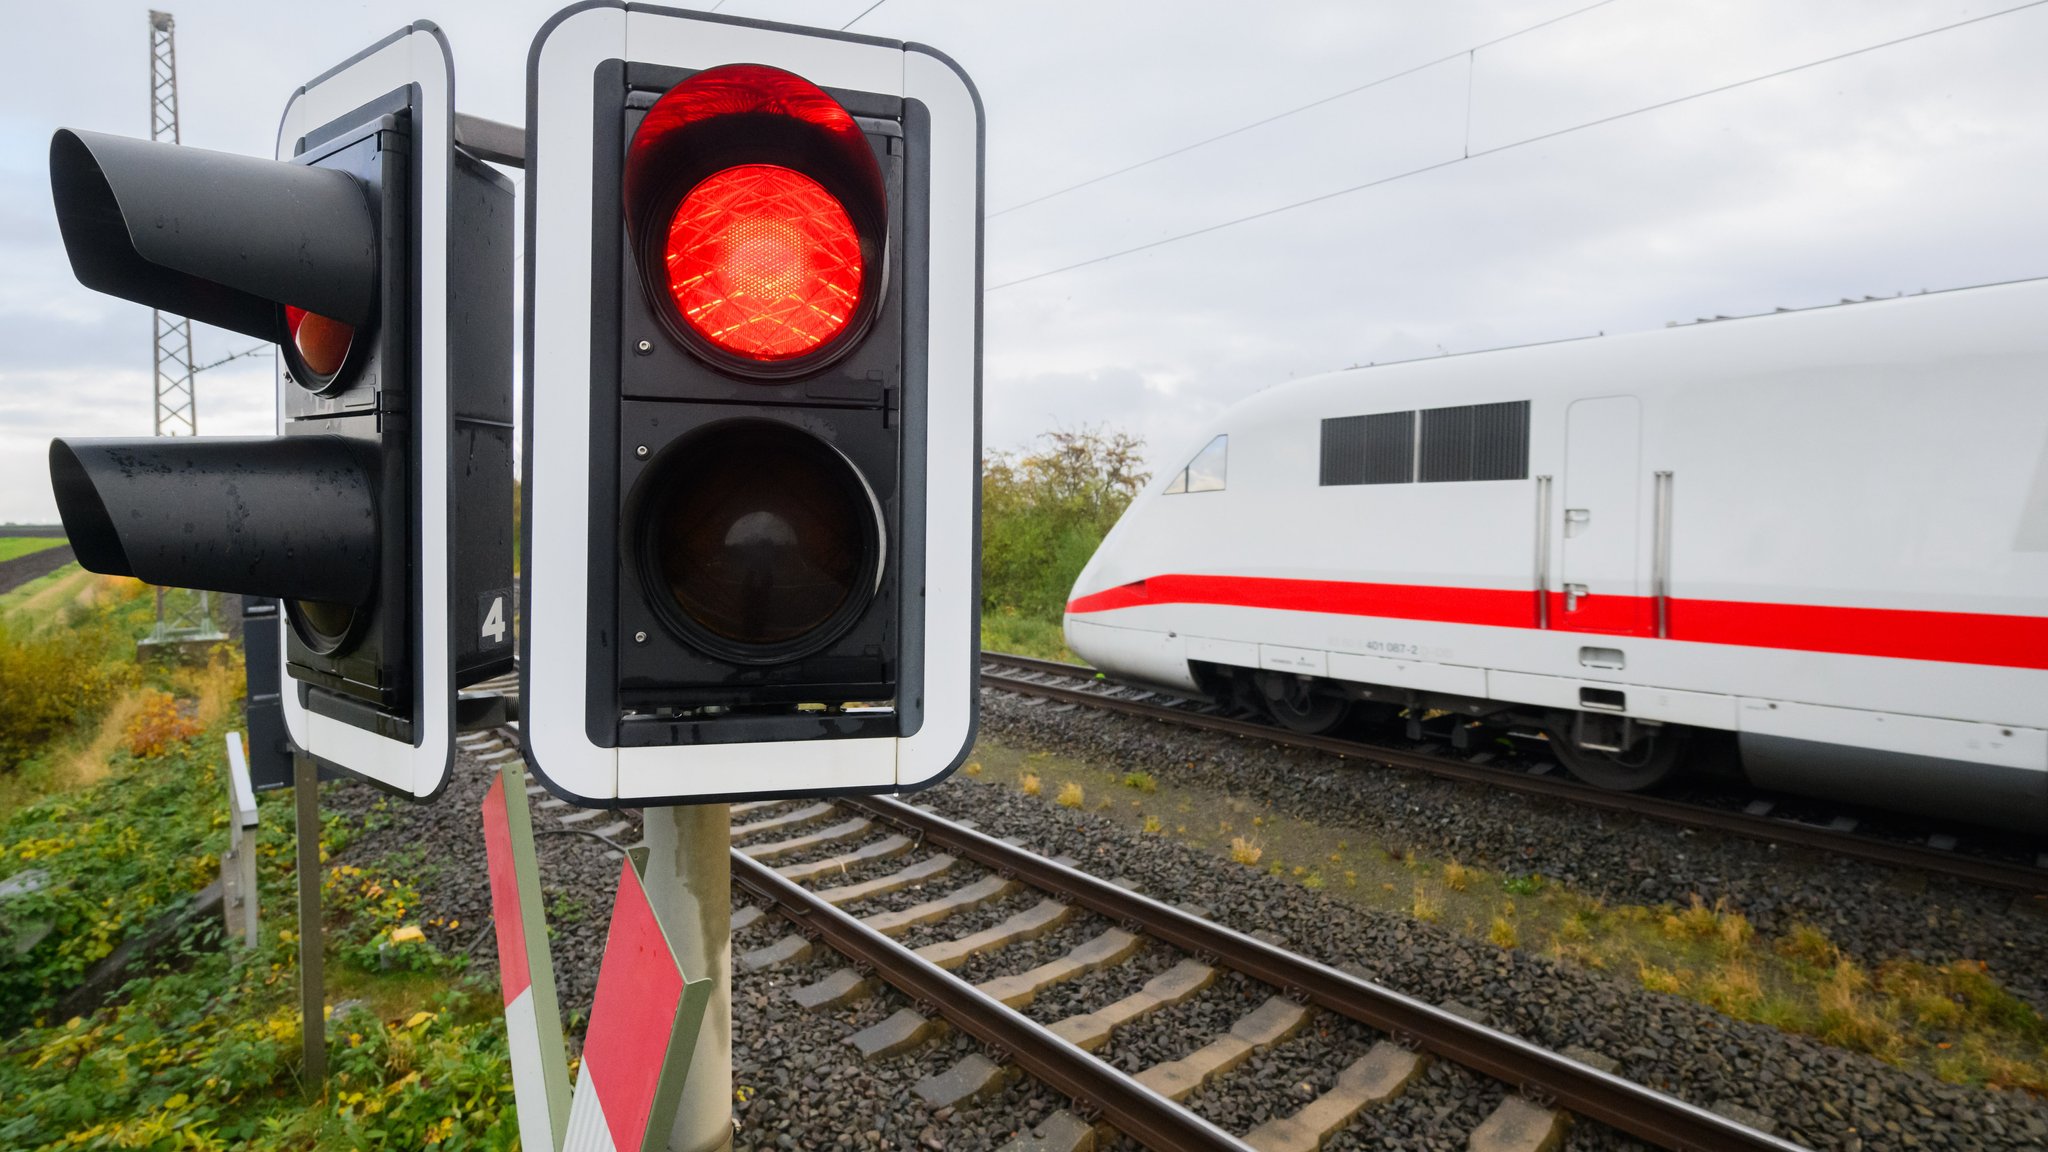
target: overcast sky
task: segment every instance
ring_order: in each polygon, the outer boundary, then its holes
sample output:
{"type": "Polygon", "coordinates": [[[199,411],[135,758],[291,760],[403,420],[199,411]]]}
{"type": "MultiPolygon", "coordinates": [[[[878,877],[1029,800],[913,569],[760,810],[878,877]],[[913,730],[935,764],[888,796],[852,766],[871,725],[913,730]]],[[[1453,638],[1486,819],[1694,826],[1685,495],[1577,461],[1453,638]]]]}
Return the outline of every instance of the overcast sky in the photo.
{"type": "MultiPolygon", "coordinates": [[[[854,30],[938,46],[976,80],[988,114],[987,198],[991,213],[1239,126],[1441,59],[1404,77],[988,221],[985,442],[1017,447],[1051,426],[1111,425],[1143,435],[1155,468],[1175,466],[1221,407],[1287,378],[1360,364],[1733,314],[2048,275],[2048,5],[1529,144],[1517,142],[2015,6],[2019,0],[1608,0],[1435,0],[1305,3],[1049,3],[886,0],[854,30]],[[1434,170],[1010,287],[1009,282],[1446,161],[1434,170]]],[[[51,435],[147,435],[151,408],[149,313],[76,284],[50,210],[47,140],[57,125],[147,136],[146,5],[79,0],[13,8],[0,78],[0,521],[54,521],[44,456],[51,435]]],[[[460,110],[515,123],[523,118],[525,53],[554,2],[253,3],[243,0],[174,0],[185,144],[268,156],[284,100],[299,83],[416,17],[436,20],[453,43],[460,110]]],[[[204,372],[198,383],[201,432],[250,435],[271,429],[268,356],[204,372]]],[[[726,0],[724,13],[836,28],[872,0],[726,0]]],[[[202,364],[250,346],[245,337],[198,327],[195,356],[202,364]]]]}

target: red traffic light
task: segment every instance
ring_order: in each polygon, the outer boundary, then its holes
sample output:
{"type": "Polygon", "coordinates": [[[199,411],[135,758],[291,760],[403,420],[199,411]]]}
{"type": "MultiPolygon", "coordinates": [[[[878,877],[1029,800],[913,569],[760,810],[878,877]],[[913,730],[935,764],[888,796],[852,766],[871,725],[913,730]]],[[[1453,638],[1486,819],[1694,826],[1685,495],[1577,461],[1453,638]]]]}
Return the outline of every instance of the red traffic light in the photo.
{"type": "Polygon", "coordinates": [[[316,386],[332,380],[344,365],[355,334],[354,326],[288,304],[284,309],[287,328],[295,358],[310,377],[305,383],[316,386]]]}
{"type": "Polygon", "coordinates": [[[625,222],[643,283],[667,330],[700,359],[740,376],[776,381],[820,369],[856,346],[880,304],[889,231],[887,194],[872,143],[854,117],[822,88],[792,73],[759,64],[733,64],[701,71],[664,92],[634,131],[623,175],[625,222]]]}
{"type": "Polygon", "coordinates": [[[686,323],[711,343],[749,360],[776,361],[809,354],[844,331],[861,301],[863,260],[858,234],[843,205],[816,181],[790,168],[754,163],[725,169],[706,178],[683,198],[669,226],[666,257],[668,289],[686,323]]]}

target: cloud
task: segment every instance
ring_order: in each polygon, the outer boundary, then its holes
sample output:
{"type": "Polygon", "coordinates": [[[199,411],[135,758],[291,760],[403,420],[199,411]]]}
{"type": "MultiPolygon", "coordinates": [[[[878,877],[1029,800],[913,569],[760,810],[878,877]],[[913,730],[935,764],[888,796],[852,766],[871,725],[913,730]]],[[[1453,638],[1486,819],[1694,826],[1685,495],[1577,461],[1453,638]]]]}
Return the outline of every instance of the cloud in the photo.
{"type": "MultiPolygon", "coordinates": [[[[1244,396],[1301,376],[1362,364],[1884,294],[2048,274],[2048,221],[2037,200],[2048,179],[2048,71],[2038,67],[2048,9],[2038,9],[1510,150],[986,295],[986,444],[1016,447],[1049,427],[1107,423],[1145,436],[1155,469],[1175,466],[1244,396]]],[[[1813,0],[1796,6],[1753,0],[1687,7],[1622,0],[1195,151],[989,221],[986,247],[990,285],[1993,10],[1989,0],[1813,0]]],[[[1294,4],[1285,19],[1246,19],[1242,6],[1212,2],[1048,3],[1015,10],[928,0],[890,0],[856,30],[939,45],[973,75],[987,111],[987,204],[1000,208],[1584,7],[1583,0],[1527,0],[1479,5],[1294,4]]],[[[107,3],[24,11],[13,23],[19,42],[45,44],[0,76],[0,519],[50,517],[38,436],[148,424],[147,312],[87,292],[70,277],[49,216],[45,153],[55,123],[140,135],[145,96],[138,11],[107,3]]],[[[265,154],[286,95],[343,55],[412,19],[412,6],[384,0],[323,12],[317,38],[293,6],[199,0],[177,10],[188,144],[265,154]]],[[[526,47],[555,2],[523,1],[461,11],[443,26],[455,50],[463,110],[511,121],[523,119],[526,47]]],[[[264,366],[240,362],[200,377],[201,428],[256,432],[269,420],[264,366]]],[[[866,0],[730,0],[722,14],[843,24],[866,0]]],[[[243,347],[238,337],[200,332],[202,361],[243,347]]]]}

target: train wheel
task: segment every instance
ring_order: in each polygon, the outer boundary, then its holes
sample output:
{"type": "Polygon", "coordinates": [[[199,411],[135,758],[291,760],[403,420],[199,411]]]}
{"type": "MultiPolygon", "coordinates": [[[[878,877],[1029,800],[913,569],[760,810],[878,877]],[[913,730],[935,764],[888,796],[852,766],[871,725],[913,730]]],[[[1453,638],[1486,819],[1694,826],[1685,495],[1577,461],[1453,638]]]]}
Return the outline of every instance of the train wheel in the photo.
{"type": "Polygon", "coordinates": [[[1350,701],[1315,692],[1310,682],[1295,676],[1269,674],[1261,678],[1259,685],[1267,713],[1281,726],[1302,734],[1321,735],[1334,730],[1346,719],[1350,711],[1350,701]]]}
{"type": "Polygon", "coordinates": [[[1680,733],[1669,729],[1655,729],[1634,747],[1620,754],[1579,747],[1572,739],[1569,726],[1554,726],[1547,730],[1551,750],[1570,773],[1586,783],[1611,791],[1638,792],[1658,787],[1677,775],[1682,751],[1680,733]]]}

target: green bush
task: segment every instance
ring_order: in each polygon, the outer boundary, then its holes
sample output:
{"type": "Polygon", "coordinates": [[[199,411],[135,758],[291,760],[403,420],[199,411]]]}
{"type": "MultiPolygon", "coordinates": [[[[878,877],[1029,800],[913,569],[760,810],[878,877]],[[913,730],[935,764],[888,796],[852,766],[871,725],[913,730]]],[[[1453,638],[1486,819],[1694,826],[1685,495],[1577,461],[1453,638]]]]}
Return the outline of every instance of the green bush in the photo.
{"type": "Polygon", "coordinates": [[[0,946],[0,1034],[48,1010],[94,965],[130,935],[214,879],[225,835],[214,827],[224,794],[217,763],[223,756],[217,734],[215,739],[187,738],[146,759],[119,752],[109,778],[82,792],[54,796],[0,819],[0,877],[37,868],[49,877],[45,889],[7,902],[5,920],[16,928],[43,923],[54,930],[28,951],[0,946]]]}
{"type": "Polygon", "coordinates": [[[107,643],[101,627],[54,628],[44,632],[29,632],[0,617],[0,771],[9,770],[82,719],[104,708],[118,684],[117,678],[101,674],[100,666],[107,643]]]}
{"type": "Polygon", "coordinates": [[[1081,662],[1065,646],[1061,620],[1019,616],[1013,608],[996,612],[985,612],[981,618],[981,647],[986,650],[1074,663],[1081,662]]]}
{"type": "Polygon", "coordinates": [[[1143,441],[1126,433],[1086,429],[1074,432],[1054,431],[1041,436],[1039,449],[1031,452],[990,452],[984,461],[982,481],[982,597],[984,614],[1012,616],[1059,625],[1071,586],[1096,549],[1147,480],[1140,457],[1143,441]]]}
{"type": "MultiPolygon", "coordinates": [[[[166,963],[144,965],[113,1002],[80,1020],[49,1017],[52,999],[126,932],[217,875],[213,853],[221,847],[220,723],[198,738],[173,743],[151,757],[118,753],[108,781],[0,817],[0,874],[42,867],[54,881],[36,910],[71,920],[26,957],[0,952],[0,1148],[30,1150],[119,1149],[305,1152],[366,1148],[510,1149],[518,1143],[506,1043],[491,980],[463,975],[464,962],[425,941],[402,945],[390,972],[379,949],[393,926],[418,917],[410,878],[420,866],[418,855],[323,870],[330,948],[329,995],[361,1001],[329,1020],[330,1086],[325,1103],[310,1103],[302,1096],[295,934],[288,926],[293,890],[293,810],[289,794],[263,795],[256,850],[262,905],[269,911],[258,948],[247,951],[186,938],[166,963]]],[[[348,817],[323,813],[322,856],[337,852],[348,817]]]]}
{"type": "MultiPolygon", "coordinates": [[[[310,1104],[301,1096],[300,1026],[293,994],[297,978],[291,933],[275,933],[255,952],[192,950],[179,968],[131,982],[124,1001],[90,1017],[28,1028],[12,1037],[0,1058],[0,1147],[12,1149],[311,1150],[371,1148],[510,1149],[517,1137],[505,1036],[488,983],[470,978],[430,997],[426,1009],[387,1019],[361,1006],[330,1018],[327,1033],[331,1077],[327,1102],[310,1104]]],[[[270,906],[289,906],[289,877],[282,860],[266,865],[263,880],[270,906]]]]}

